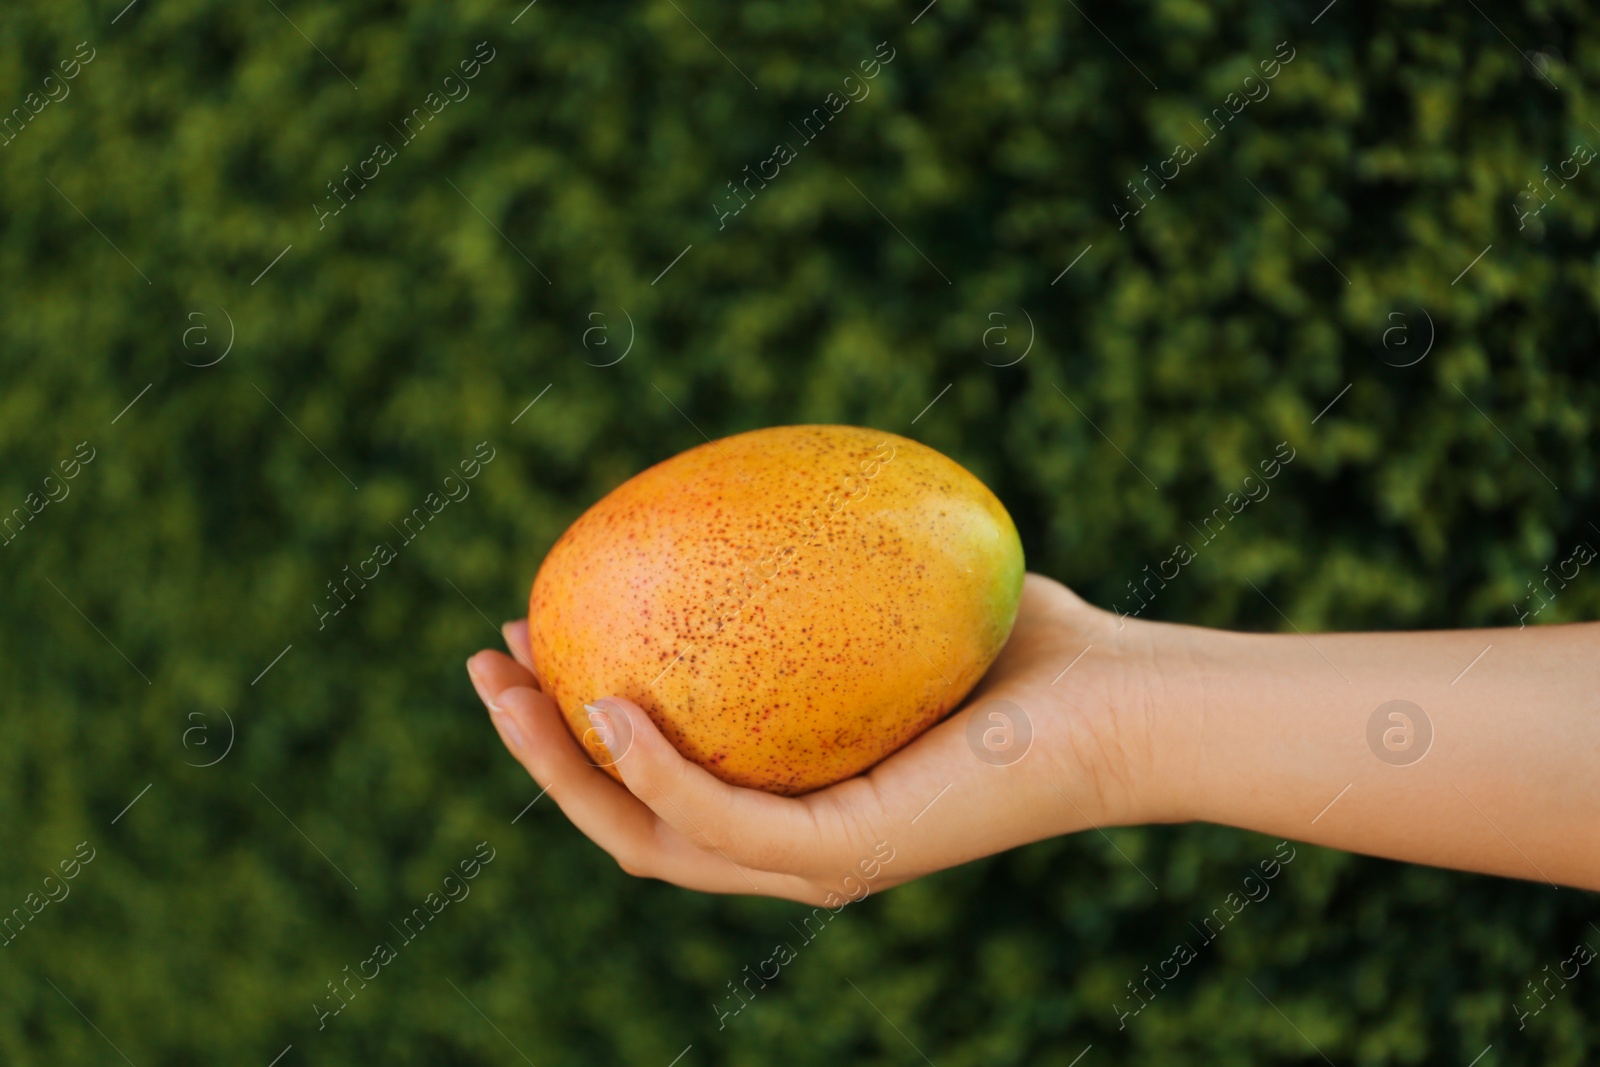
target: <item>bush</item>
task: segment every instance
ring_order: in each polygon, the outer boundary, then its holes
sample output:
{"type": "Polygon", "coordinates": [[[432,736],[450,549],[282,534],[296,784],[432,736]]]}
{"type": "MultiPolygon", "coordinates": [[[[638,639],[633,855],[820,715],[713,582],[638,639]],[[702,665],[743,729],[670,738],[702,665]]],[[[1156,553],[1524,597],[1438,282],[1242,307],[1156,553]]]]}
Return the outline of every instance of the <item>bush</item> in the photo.
{"type": "MultiPolygon", "coordinates": [[[[1588,81],[1600,78],[1600,17],[1572,0],[1511,5],[1088,3],[919,4],[350,2],[53,4],[32,0],[0,10],[1,151],[0,507],[25,509],[5,532],[0,751],[0,907],[21,906],[83,841],[94,858],[0,952],[0,1061],[161,1063],[295,1063],[490,1064],[681,1064],[940,1063],[1106,1064],[1461,1063],[1581,1064],[1597,1045],[1590,973],[1519,1029],[1512,1005],[1589,930],[1589,896],[1300,848],[1273,892],[1122,1029],[1113,1006],[1278,843],[1213,826],[1120,830],[1050,841],[907,886],[846,911],[724,1029],[713,1006],[791,930],[799,905],[706,897],[623,877],[504,756],[466,682],[461,661],[517,614],[542,553],[583,508],[637,469],[711,437],[784,422],[852,422],[910,434],[966,463],[1013,508],[1032,564],[1103,605],[1134,609],[1129,588],[1284,442],[1296,459],[1143,613],[1241,629],[1398,628],[1515,624],[1530,582],[1595,530],[1596,175],[1574,146],[1600,146],[1588,81]],[[399,926],[483,842],[494,857],[413,944],[399,926]],[[494,458],[425,527],[400,524],[482,445],[494,458]],[[397,956],[320,1028],[317,1008],[382,940],[397,956]],[[335,615],[329,588],[381,543],[396,557],[335,615]]],[[[1600,586],[1591,575],[1561,592],[1537,623],[1594,617],[1600,586]]]]}

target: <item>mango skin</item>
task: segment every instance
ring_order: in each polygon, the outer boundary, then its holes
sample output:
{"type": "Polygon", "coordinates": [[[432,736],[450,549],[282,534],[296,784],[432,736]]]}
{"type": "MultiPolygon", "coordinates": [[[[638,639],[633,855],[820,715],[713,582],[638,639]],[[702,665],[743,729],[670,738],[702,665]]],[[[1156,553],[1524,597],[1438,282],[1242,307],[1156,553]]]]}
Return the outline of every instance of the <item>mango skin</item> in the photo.
{"type": "Polygon", "coordinates": [[[1020,538],[1004,506],[976,477],[937,451],[897,435],[855,427],[818,425],[762,429],[694,448],[632,477],[585,512],[552,547],[533,582],[529,610],[530,650],[546,687],[593,762],[619,777],[589,723],[583,704],[611,694],[637,703],[681,754],[728,783],[791,796],[815,790],[865,771],[934,725],[960,703],[998,655],[1014,624],[1025,571],[1020,538]]]}

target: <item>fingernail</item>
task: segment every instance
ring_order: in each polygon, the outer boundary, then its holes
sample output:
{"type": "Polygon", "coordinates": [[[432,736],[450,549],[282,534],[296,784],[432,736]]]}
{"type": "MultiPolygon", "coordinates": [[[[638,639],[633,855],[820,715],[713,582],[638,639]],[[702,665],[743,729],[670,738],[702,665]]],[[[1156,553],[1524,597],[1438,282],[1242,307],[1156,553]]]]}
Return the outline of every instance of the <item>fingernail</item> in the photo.
{"type": "Polygon", "coordinates": [[[472,660],[468,660],[468,668],[469,677],[476,693],[485,704],[492,709],[497,709],[483,676],[472,666],[472,660]]]}
{"type": "Polygon", "coordinates": [[[524,745],[523,737],[513,717],[492,703],[488,706],[494,711],[493,718],[497,728],[508,745],[517,752],[523,751],[524,745]]]}
{"type": "Polygon", "coordinates": [[[615,747],[615,734],[610,717],[605,711],[591,704],[586,704],[585,709],[588,713],[589,721],[596,732],[601,742],[610,753],[615,747]]]}

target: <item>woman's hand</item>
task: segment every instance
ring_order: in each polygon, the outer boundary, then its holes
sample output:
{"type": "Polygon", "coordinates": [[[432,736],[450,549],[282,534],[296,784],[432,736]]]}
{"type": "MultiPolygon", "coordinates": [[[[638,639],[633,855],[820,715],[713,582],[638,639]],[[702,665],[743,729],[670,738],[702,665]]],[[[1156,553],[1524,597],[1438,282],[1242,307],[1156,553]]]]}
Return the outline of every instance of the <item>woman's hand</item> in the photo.
{"type": "Polygon", "coordinates": [[[589,762],[552,700],[540,690],[523,620],[505,625],[505,635],[515,659],[493,651],[482,651],[467,662],[470,675],[508,749],[583,832],[613,856],[626,872],[704,891],[766,895],[831,906],[942,869],[1060,833],[1164,817],[1164,804],[1143,786],[1151,739],[1146,681],[1155,667],[1146,629],[1089,606],[1060,584],[1039,575],[1028,575],[1016,624],[1005,649],[963,708],[863,775],[794,799],[728,785],[679,755],[636,704],[597,693],[592,721],[626,787],[589,762]]]}
{"type": "Polygon", "coordinates": [[[578,826],[631,872],[706,891],[763,894],[828,905],[1055,834],[1113,825],[1200,820],[1401,860],[1600,890],[1600,778],[1593,773],[1600,729],[1594,694],[1600,691],[1600,624],[1408,633],[1246,634],[1152,622],[1099,611],[1047,578],[1029,574],[1012,638],[965,707],[863,775],[795,799],[729,786],[678,755],[638,707],[610,697],[596,701],[595,730],[607,741],[626,788],[588,762],[528,664],[526,624],[507,624],[507,642],[522,662],[488,651],[468,661],[473,679],[508,747],[578,826]]]}

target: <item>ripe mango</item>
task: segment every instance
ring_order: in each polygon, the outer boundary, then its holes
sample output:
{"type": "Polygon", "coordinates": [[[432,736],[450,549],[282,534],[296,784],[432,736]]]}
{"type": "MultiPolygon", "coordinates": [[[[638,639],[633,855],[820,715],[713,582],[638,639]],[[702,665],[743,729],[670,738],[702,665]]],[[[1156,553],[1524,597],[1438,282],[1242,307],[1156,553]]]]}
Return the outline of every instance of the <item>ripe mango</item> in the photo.
{"type": "Polygon", "coordinates": [[[637,702],[680,753],[726,782],[788,796],[811,791],[862,772],[916,737],[958,706],[1009,638],[1025,574],[1020,539],[1004,506],[976,477],[934,449],[892,434],[854,427],[817,425],[763,429],[700,445],[634,476],[586,511],[553,546],[533,582],[529,612],[531,654],[551,695],[594,762],[617,774],[588,722],[584,704],[609,694],[637,702]]]}

